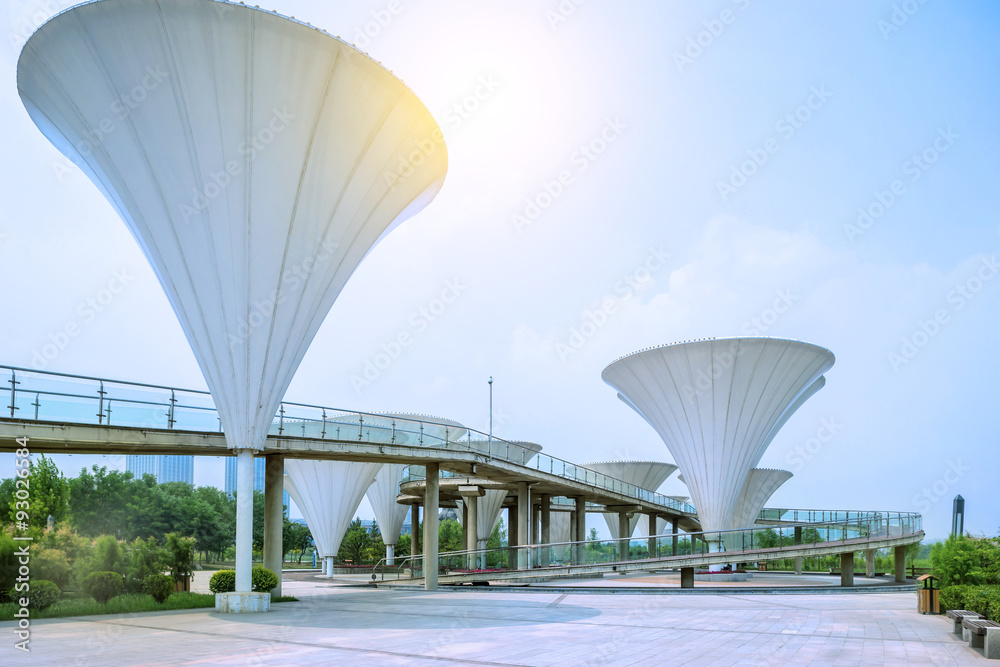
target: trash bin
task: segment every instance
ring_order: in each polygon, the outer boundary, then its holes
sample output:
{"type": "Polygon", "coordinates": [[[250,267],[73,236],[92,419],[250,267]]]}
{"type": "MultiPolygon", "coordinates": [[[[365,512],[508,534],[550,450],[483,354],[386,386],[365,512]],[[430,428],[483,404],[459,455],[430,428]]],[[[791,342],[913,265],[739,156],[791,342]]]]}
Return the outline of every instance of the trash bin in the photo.
{"type": "Polygon", "coordinates": [[[941,614],[939,597],[940,591],[937,587],[938,578],[930,574],[926,574],[917,579],[918,585],[918,612],[924,614],[941,614]]]}

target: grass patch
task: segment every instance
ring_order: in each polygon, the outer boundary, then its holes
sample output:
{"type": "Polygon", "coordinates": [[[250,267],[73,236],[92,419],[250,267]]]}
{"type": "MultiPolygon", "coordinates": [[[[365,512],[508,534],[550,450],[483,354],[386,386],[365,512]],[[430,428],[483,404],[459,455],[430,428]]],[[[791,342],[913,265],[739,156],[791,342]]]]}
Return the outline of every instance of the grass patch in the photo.
{"type": "Polygon", "coordinates": [[[272,603],[291,602],[295,602],[300,601],[296,597],[292,596],[272,596],[271,601],[272,603]]]}
{"type": "MultiPolygon", "coordinates": [[[[149,594],[124,594],[116,597],[103,604],[89,597],[65,597],[47,609],[40,611],[31,611],[31,619],[37,619],[92,615],[150,612],[181,609],[208,608],[215,606],[215,596],[211,594],[202,594],[186,592],[174,592],[163,604],[157,603],[149,594]]],[[[13,603],[0,604],[0,621],[14,620],[18,607],[13,603]]]]}

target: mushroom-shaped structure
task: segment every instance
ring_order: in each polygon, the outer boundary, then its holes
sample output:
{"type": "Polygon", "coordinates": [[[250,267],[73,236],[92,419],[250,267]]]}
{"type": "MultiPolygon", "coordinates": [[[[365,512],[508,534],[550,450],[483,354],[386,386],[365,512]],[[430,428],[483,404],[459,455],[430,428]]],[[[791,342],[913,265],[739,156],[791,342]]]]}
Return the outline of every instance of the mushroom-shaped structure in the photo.
{"type": "Polygon", "coordinates": [[[281,398],[310,343],[347,280],[368,252],[392,227],[425,207],[440,190],[448,164],[439,126],[414,94],[385,68],[344,42],[306,24],[241,4],[211,0],[136,1],[102,0],[78,5],[45,22],[29,39],[18,60],[18,91],[30,117],[46,137],[93,181],[126,223],[161,282],[213,395],[229,446],[238,451],[236,590],[250,592],[252,451],[261,448],[281,398]]]}
{"type": "Polygon", "coordinates": [[[339,461],[289,460],[285,463],[289,494],[301,511],[312,534],[320,557],[326,559],[326,574],[332,575],[333,560],[350,523],[365,493],[374,481],[383,464],[339,461]]]}
{"type": "MultiPolygon", "coordinates": [[[[655,492],[677,468],[675,464],[651,461],[611,461],[609,462],[595,462],[584,464],[585,467],[644,489],[655,492]]],[[[623,539],[632,535],[640,519],[644,515],[634,514],[629,520],[629,535],[620,535],[618,514],[605,513],[603,515],[613,539],[623,539]]]]}
{"type": "MultiPolygon", "coordinates": [[[[452,440],[463,437],[468,429],[460,423],[442,418],[406,413],[384,413],[379,415],[367,415],[365,422],[370,429],[378,429],[381,436],[378,441],[391,441],[398,444],[425,445],[432,446],[446,439],[452,440]]],[[[403,464],[384,464],[366,494],[371,504],[387,550],[386,565],[394,565],[395,549],[409,506],[397,503],[400,482],[407,466],[403,464]]]]}
{"type": "MultiPolygon", "coordinates": [[[[834,364],[834,355],[824,348],[799,341],[757,337],[694,341],[646,349],[614,361],[601,375],[658,432],[682,470],[703,529],[708,532],[729,529],[746,477],[762,456],[787,411],[834,364]]],[[[720,549],[719,539],[709,540],[710,548],[720,549]]]]}
{"type": "MultiPolygon", "coordinates": [[[[642,514],[637,516],[637,528],[641,537],[649,537],[648,522],[648,515],[642,514]]],[[[661,517],[657,517],[656,522],[656,535],[662,535],[667,533],[667,520],[661,517]]]]}
{"type": "MultiPolygon", "coordinates": [[[[789,471],[769,469],[754,469],[749,472],[739,496],[731,524],[731,528],[736,529],[751,528],[755,523],[762,509],[776,490],[794,475],[789,471]]],[[[725,544],[726,551],[733,551],[742,549],[748,542],[744,542],[742,533],[731,533],[726,535],[725,544]]]]}

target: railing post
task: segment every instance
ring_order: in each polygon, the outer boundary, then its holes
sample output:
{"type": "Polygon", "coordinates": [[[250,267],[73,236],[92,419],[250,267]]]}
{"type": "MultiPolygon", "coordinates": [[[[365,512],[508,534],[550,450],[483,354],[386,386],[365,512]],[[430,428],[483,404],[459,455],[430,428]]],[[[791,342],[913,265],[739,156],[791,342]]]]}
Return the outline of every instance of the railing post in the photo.
{"type": "Polygon", "coordinates": [[[176,399],[175,390],[171,389],[171,393],[170,406],[168,410],[168,429],[172,429],[175,422],[175,413],[176,399]]]}
{"type": "Polygon", "coordinates": [[[281,435],[283,434],[283,421],[285,412],[284,408],[283,403],[279,403],[279,430],[278,434],[281,435]]]}
{"type": "Polygon", "coordinates": [[[14,418],[15,412],[18,408],[16,406],[16,387],[19,383],[16,379],[16,372],[12,368],[11,373],[11,378],[9,381],[11,385],[11,392],[10,390],[11,398],[10,411],[11,418],[14,418]]]}
{"type": "Polygon", "coordinates": [[[99,411],[97,415],[99,418],[99,425],[103,424],[104,412],[104,398],[106,394],[103,384],[103,379],[99,386],[99,411]]]}
{"type": "Polygon", "coordinates": [[[359,432],[358,439],[360,442],[363,438],[363,415],[359,415],[359,432]]]}
{"type": "Polygon", "coordinates": [[[326,411],[324,407],[322,410],[322,426],[321,437],[325,440],[327,418],[326,411]]]}
{"type": "Polygon", "coordinates": [[[34,419],[37,421],[39,417],[40,401],[40,393],[36,393],[36,398],[34,403],[31,404],[35,407],[34,415],[34,419]]]}

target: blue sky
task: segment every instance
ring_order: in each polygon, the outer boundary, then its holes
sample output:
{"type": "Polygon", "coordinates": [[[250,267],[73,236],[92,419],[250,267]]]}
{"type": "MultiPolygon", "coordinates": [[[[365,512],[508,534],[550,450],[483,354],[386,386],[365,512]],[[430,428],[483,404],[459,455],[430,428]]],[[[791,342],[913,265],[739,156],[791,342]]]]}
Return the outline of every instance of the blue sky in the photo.
{"type": "MultiPolygon", "coordinates": [[[[433,205],[386,237],[355,273],[318,334],[286,396],[291,400],[353,409],[429,412],[484,429],[488,423],[487,376],[495,377],[496,430],[503,436],[540,442],[547,453],[577,462],[623,457],[671,460],[663,443],[599,378],[606,363],[642,347],[693,338],[754,333],[802,339],[828,347],[838,356],[826,386],[782,429],[761,464],[795,472],[770,503],[788,507],[922,511],[930,538],[948,534],[952,496],[967,498],[967,529],[995,535],[1000,528],[997,398],[1000,225],[997,178],[1000,7],[988,2],[556,2],[473,3],[442,0],[337,3],[273,0],[266,6],[357,42],[406,81],[441,123],[451,156],[448,180],[433,205]],[[368,384],[357,382],[382,346],[405,331],[414,341],[368,384]],[[459,296],[433,321],[420,315],[450,284],[459,296]],[[615,312],[600,312],[609,296],[615,312]]],[[[0,10],[0,116],[7,135],[1,178],[0,260],[6,272],[0,363],[32,367],[49,336],[76,322],[82,332],[45,365],[49,370],[199,388],[205,383],[165,296],[131,236],[98,191],[33,127],[16,94],[15,63],[28,30],[67,2],[7,0],[0,10]],[[124,270],[128,285],[102,312],[84,322],[78,308],[124,270]]],[[[221,460],[196,463],[196,482],[222,484],[221,460]]],[[[97,459],[75,457],[58,461],[68,474],[97,459]]],[[[10,455],[2,456],[0,470],[13,471],[10,455]]],[[[674,479],[662,491],[682,492],[674,479]]]]}

